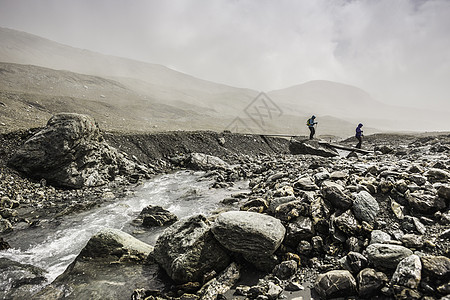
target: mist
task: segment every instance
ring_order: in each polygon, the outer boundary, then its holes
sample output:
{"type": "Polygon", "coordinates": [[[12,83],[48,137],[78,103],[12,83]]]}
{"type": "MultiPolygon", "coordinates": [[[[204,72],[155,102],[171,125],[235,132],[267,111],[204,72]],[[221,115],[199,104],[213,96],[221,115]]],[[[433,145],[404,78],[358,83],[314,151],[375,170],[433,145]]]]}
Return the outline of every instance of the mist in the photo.
{"type": "Polygon", "coordinates": [[[210,81],[267,92],[315,80],[328,80],[356,86],[366,91],[376,100],[387,104],[443,111],[450,111],[450,86],[447,81],[450,76],[450,17],[450,2],[445,0],[427,1],[337,1],[333,0],[297,1],[195,1],[186,0],[166,1],[130,1],[44,0],[40,1],[2,0],[0,4],[0,26],[25,31],[68,45],[112,55],[164,65],[176,70],[210,81]]]}

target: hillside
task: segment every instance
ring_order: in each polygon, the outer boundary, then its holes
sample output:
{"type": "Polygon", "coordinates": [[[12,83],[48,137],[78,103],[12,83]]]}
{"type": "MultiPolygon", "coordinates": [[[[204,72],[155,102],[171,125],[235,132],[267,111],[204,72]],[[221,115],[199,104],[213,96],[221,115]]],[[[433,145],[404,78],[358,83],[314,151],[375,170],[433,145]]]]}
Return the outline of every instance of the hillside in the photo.
{"type": "Polygon", "coordinates": [[[292,113],[301,114],[330,115],[347,121],[354,124],[362,123],[383,130],[407,130],[420,131],[433,130],[444,127],[450,129],[450,120],[447,116],[447,112],[443,112],[420,110],[411,108],[391,106],[375,100],[366,92],[356,87],[339,83],[321,80],[316,80],[284,89],[272,91],[267,94],[281,106],[289,107],[292,113]],[[427,118],[426,122],[418,121],[427,118]]]}
{"type": "Polygon", "coordinates": [[[210,116],[203,114],[202,109],[192,106],[191,110],[181,109],[174,106],[161,103],[140,95],[116,81],[95,76],[86,75],[65,71],[59,71],[35,66],[0,63],[0,96],[2,131],[32,127],[43,126],[51,115],[60,112],[76,112],[92,115],[103,129],[123,131],[148,131],[163,128],[167,130],[185,128],[187,121],[191,122],[192,128],[199,129],[206,125],[201,122],[211,123],[210,116]]]}
{"type": "Polygon", "coordinates": [[[204,80],[158,65],[105,55],[64,45],[30,34],[0,27],[0,62],[4,62],[0,76],[0,100],[7,109],[1,109],[3,127],[1,131],[11,130],[11,124],[23,127],[30,125],[41,127],[52,113],[64,111],[88,113],[95,117],[104,128],[114,130],[146,131],[151,130],[192,130],[207,129],[220,131],[225,129],[242,132],[265,133],[281,133],[306,135],[305,120],[313,114],[321,118],[318,134],[345,137],[353,135],[355,124],[364,123],[366,133],[382,130],[398,131],[416,130],[423,131],[450,128],[450,122],[446,112],[431,112],[390,106],[377,101],[364,91],[356,87],[328,81],[312,81],[284,89],[268,92],[267,99],[258,99],[260,93],[253,90],[233,87],[204,80]]]}
{"type": "Polygon", "coordinates": [[[234,116],[236,112],[243,109],[258,93],[257,91],[232,87],[203,80],[168,68],[161,65],[148,63],[106,55],[57,43],[31,34],[4,28],[0,28],[0,61],[13,63],[34,65],[59,70],[66,70],[78,73],[116,79],[129,88],[163,103],[171,102],[177,105],[186,104],[204,107],[220,113],[227,113],[234,116]]]}

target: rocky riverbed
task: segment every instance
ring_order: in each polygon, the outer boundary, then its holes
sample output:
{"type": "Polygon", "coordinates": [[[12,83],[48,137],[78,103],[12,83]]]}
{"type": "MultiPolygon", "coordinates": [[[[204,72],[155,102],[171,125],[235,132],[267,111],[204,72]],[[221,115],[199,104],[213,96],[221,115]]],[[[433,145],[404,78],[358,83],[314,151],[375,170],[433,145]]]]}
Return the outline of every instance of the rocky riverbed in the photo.
{"type": "MultiPolygon", "coordinates": [[[[305,288],[308,282],[320,298],[381,299],[448,299],[450,292],[450,211],[450,135],[375,135],[367,137],[362,146],[367,150],[375,150],[365,154],[342,151],[331,157],[320,156],[324,149],[317,149],[317,154],[289,154],[289,140],[226,133],[204,132],[180,132],[140,135],[99,132],[89,118],[76,116],[76,129],[72,129],[83,142],[74,142],[73,134],[69,134],[71,142],[62,143],[62,149],[69,149],[60,162],[50,161],[57,170],[68,167],[68,171],[55,177],[51,167],[36,166],[36,158],[27,157],[42,142],[35,137],[53,131],[50,141],[68,138],[54,130],[54,124],[67,130],[66,117],[51,121],[46,128],[5,134],[0,137],[1,249],[8,249],[8,237],[22,230],[38,227],[63,215],[74,214],[106,202],[111,202],[132,193],[134,186],[155,175],[178,169],[199,169],[206,172],[204,176],[213,179],[212,188],[227,187],[242,179],[249,180],[249,191],[222,200],[224,206],[232,204],[240,209],[209,216],[199,215],[167,225],[160,223],[167,218],[161,210],[149,209],[152,223],[168,227],[152,247],[126,234],[113,230],[102,232],[92,238],[86,247],[63,274],[33,297],[42,299],[77,298],[105,299],[117,297],[121,284],[129,283],[141,287],[128,296],[133,299],[206,299],[227,298],[274,299],[288,297],[305,288]],[[141,274],[126,277],[112,289],[106,282],[114,282],[114,273],[135,274],[137,265],[141,274]],[[245,285],[245,277],[252,269],[259,274],[260,281],[245,285]],[[97,278],[98,290],[79,274],[97,278]],[[145,285],[151,278],[160,278],[153,286],[145,285]],[[68,155],[74,158],[66,161],[68,155]]],[[[34,294],[32,287],[42,282],[44,270],[2,261],[2,270],[24,270],[14,283],[17,287],[8,297],[18,299],[34,294]]],[[[305,141],[309,153],[322,146],[305,141]]],[[[54,158],[60,149],[46,151],[54,158]]],[[[356,142],[352,139],[340,143],[349,146],[356,142]]],[[[52,142],[44,141],[45,149],[51,148],[52,142]]]]}

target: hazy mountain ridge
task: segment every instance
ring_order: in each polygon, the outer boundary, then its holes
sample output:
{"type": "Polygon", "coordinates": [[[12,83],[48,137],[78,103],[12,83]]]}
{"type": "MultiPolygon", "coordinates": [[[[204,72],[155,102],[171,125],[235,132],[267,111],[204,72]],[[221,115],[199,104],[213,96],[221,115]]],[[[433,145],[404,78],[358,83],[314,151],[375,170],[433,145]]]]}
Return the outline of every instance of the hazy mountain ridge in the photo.
{"type": "Polygon", "coordinates": [[[32,126],[42,126],[52,114],[65,111],[83,113],[91,115],[105,128],[111,130],[127,130],[132,131],[153,130],[158,127],[177,129],[188,120],[192,120],[193,124],[209,116],[202,114],[200,107],[194,111],[195,106],[191,106],[192,109],[182,109],[145,98],[116,81],[95,76],[74,73],[67,71],[59,71],[36,66],[5,63],[0,63],[0,94],[2,123],[12,127],[25,128],[32,126]]]}
{"type": "Polygon", "coordinates": [[[66,70],[78,73],[113,78],[120,81],[120,77],[129,79],[124,81],[128,88],[139,90],[147,95],[165,103],[183,101],[189,97],[189,104],[204,106],[211,109],[220,109],[230,112],[230,104],[238,109],[245,107],[259,92],[248,89],[237,88],[204,80],[173,70],[161,65],[142,62],[123,58],[100,54],[92,51],[79,49],[61,44],[30,34],[14,30],[0,28],[0,61],[41,66],[57,70],[66,70]],[[228,94],[228,103],[217,103],[212,95],[228,94]],[[134,87],[130,78],[148,83],[152,88],[142,90],[142,84],[134,87]],[[160,93],[155,87],[156,86],[171,93],[160,93]]]}
{"type": "MultiPolygon", "coordinates": [[[[129,128],[140,131],[156,127],[160,130],[177,129],[207,129],[218,130],[229,129],[229,125],[237,118],[245,123],[241,131],[307,134],[305,119],[314,114],[320,118],[320,134],[331,134],[345,137],[352,134],[357,123],[361,122],[365,124],[366,134],[372,128],[388,130],[431,130],[443,122],[450,128],[449,120],[444,112],[426,112],[419,110],[389,106],[375,100],[363,90],[353,86],[327,81],[312,81],[283,89],[267,92],[268,97],[281,109],[282,115],[276,118],[266,118],[264,108],[254,101],[260,92],[249,89],[237,88],[200,79],[170,69],[160,65],[105,55],[64,45],[30,34],[10,29],[0,28],[0,61],[22,64],[13,66],[17,75],[0,73],[2,84],[0,90],[10,94],[5,101],[0,98],[2,102],[11,104],[11,94],[24,95],[31,100],[33,94],[43,102],[47,95],[51,100],[46,105],[47,113],[60,112],[49,107],[50,103],[61,109],[83,110],[81,106],[86,105],[88,111],[110,128],[129,128]],[[246,110],[251,105],[262,114],[256,117],[265,118],[265,127],[255,123],[246,110]],[[434,115],[426,122],[422,122],[425,114],[434,115]],[[65,106],[61,103],[69,98],[71,105],[65,106]]],[[[2,63],[2,69],[9,69],[2,63]]]]}

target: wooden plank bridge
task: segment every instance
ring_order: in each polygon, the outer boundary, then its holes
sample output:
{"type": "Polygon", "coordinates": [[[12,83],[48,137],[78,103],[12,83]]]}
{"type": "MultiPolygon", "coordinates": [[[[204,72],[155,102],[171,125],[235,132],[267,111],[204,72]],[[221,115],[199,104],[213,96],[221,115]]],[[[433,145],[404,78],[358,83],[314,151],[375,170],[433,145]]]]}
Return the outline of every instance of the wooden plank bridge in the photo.
{"type": "MultiPolygon", "coordinates": [[[[323,146],[332,148],[337,149],[344,150],[352,152],[352,151],[360,153],[365,154],[373,153],[373,151],[363,149],[359,149],[354,147],[347,146],[334,143],[328,142],[322,140],[318,140],[318,143],[323,146]]],[[[294,139],[292,138],[302,137],[306,137],[304,136],[293,135],[285,134],[260,134],[260,136],[275,137],[284,137],[294,139]]]]}

